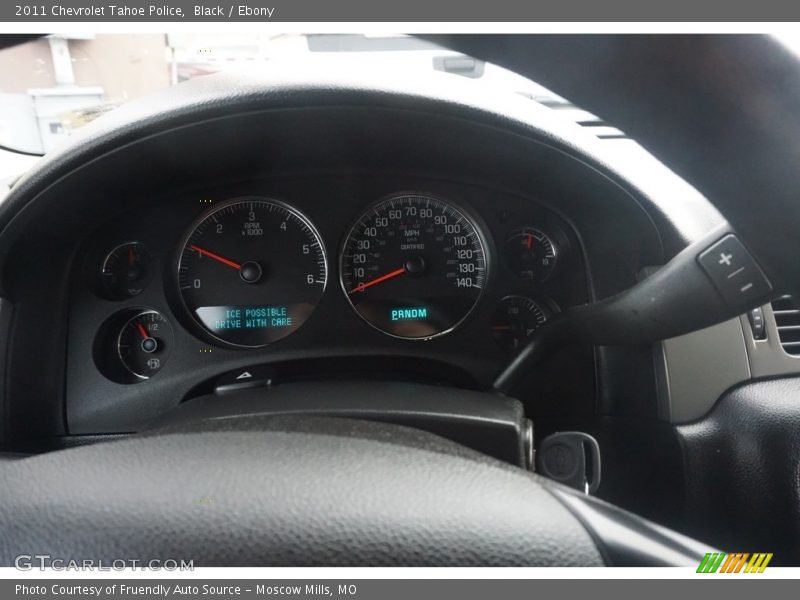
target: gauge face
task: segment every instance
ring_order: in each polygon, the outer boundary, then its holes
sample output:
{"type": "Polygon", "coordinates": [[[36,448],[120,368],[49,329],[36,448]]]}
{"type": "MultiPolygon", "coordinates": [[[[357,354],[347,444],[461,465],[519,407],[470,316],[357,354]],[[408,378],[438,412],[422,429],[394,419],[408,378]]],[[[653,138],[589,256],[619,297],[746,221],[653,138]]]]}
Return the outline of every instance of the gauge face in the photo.
{"type": "Polygon", "coordinates": [[[327,282],[327,263],[323,244],[316,230],[302,214],[283,203],[265,198],[247,197],[228,201],[202,216],[189,233],[183,246],[178,267],[180,292],[187,309],[197,323],[215,339],[234,346],[257,347],[266,345],[288,336],[304,324],[320,301],[327,282]]]}
{"type": "Polygon", "coordinates": [[[409,339],[427,339],[450,331],[466,318],[480,298],[488,273],[488,263],[481,235],[475,224],[459,209],[451,203],[425,195],[402,195],[383,200],[368,208],[355,223],[345,241],[340,259],[341,285],[354,309],[366,321],[381,331],[393,336],[409,339]]]}
{"type": "Polygon", "coordinates": [[[123,365],[130,373],[143,380],[148,379],[160,371],[167,361],[173,342],[173,334],[171,326],[164,316],[154,310],[143,310],[126,321],[122,327],[117,339],[117,349],[119,357],[123,365]]]}
{"type": "Polygon", "coordinates": [[[107,295],[112,299],[118,300],[137,296],[143,291],[152,276],[151,257],[145,246],[138,242],[129,242],[116,247],[108,253],[103,262],[100,275],[103,287],[107,295]]]}
{"type": "Polygon", "coordinates": [[[540,230],[532,227],[525,227],[513,231],[505,241],[505,254],[508,265],[517,276],[526,280],[541,282],[549,278],[552,274],[556,265],[558,250],[550,238],[540,230]]]}
{"type": "Polygon", "coordinates": [[[494,313],[491,326],[492,336],[501,347],[510,351],[517,351],[533,333],[544,324],[551,314],[549,309],[529,298],[523,296],[513,295],[502,298],[494,313]]]}

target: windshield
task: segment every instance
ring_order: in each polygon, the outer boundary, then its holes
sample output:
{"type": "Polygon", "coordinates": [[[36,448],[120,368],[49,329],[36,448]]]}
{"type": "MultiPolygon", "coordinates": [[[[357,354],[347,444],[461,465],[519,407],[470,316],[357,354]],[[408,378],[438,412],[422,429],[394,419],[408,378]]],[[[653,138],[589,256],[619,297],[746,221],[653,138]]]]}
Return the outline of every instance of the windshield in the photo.
{"type": "Polygon", "coordinates": [[[0,195],[42,156],[63,142],[72,132],[123,103],[161,88],[222,71],[254,73],[271,71],[334,74],[340,72],[363,74],[366,80],[371,74],[413,81],[421,74],[437,71],[472,82],[476,86],[518,94],[552,110],[560,118],[579,125],[594,137],[605,141],[606,147],[650,177],[662,176],[665,168],[622,132],[537,83],[501,67],[460,54],[413,36],[361,34],[206,34],[167,33],[163,34],[63,34],[42,36],[0,51],[0,195]]]}
{"type": "Polygon", "coordinates": [[[555,97],[549,91],[524,78],[504,69],[452,52],[420,39],[407,36],[241,34],[198,35],[169,33],[161,34],[53,35],[39,38],[0,51],[0,146],[32,154],[46,154],[74,130],[123,103],[157,89],[221,71],[255,72],[272,69],[321,69],[327,72],[342,69],[377,72],[399,77],[412,77],[422,70],[437,70],[506,88],[533,97],[555,97]]]}

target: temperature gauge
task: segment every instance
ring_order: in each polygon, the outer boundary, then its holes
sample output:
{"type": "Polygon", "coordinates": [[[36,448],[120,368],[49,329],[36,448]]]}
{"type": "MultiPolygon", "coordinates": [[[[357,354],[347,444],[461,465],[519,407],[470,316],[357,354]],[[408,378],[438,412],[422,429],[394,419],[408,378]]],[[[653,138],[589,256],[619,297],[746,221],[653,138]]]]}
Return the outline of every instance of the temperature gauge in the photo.
{"type": "Polygon", "coordinates": [[[551,239],[541,230],[531,227],[525,227],[512,231],[505,243],[505,254],[508,265],[515,274],[521,278],[529,281],[542,282],[549,278],[555,269],[558,255],[558,249],[551,239]]]}
{"type": "Polygon", "coordinates": [[[171,326],[163,315],[153,310],[143,310],[135,314],[124,323],[117,338],[117,349],[119,357],[125,369],[137,378],[143,380],[148,379],[157,373],[165,364],[170,352],[173,341],[173,334],[171,326]]]}
{"type": "Polygon", "coordinates": [[[547,304],[537,302],[525,296],[511,295],[502,299],[495,310],[491,327],[492,336],[501,347],[510,351],[516,351],[523,345],[529,336],[546,322],[553,312],[547,304]]]}
{"type": "Polygon", "coordinates": [[[106,294],[112,299],[120,300],[137,296],[142,292],[149,281],[151,276],[151,257],[144,245],[139,242],[129,242],[118,246],[111,250],[104,260],[101,269],[101,281],[106,294]]]}

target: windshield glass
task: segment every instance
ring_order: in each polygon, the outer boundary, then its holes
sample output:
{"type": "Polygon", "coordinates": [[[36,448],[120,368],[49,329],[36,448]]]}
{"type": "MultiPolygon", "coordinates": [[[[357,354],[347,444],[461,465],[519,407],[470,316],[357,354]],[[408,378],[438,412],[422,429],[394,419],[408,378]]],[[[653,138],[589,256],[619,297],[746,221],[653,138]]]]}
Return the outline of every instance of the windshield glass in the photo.
{"type": "Polygon", "coordinates": [[[422,70],[437,70],[503,87],[535,97],[552,95],[549,91],[511,72],[444,49],[423,40],[409,36],[231,34],[53,35],[36,39],[0,51],[0,145],[34,154],[47,153],[72,131],[122,103],[157,89],[221,71],[254,71],[274,69],[322,69],[325,73],[341,69],[376,72],[410,78],[422,70]]]}
{"type": "Polygon", "coordinates": [[[164,34],[62,34],[39,37],[0,50],[0,186],[0,194],[43,155],[64,141],[72,132],[123,103],[161,88],[222,71],[320,73],[328,75],[338,72],[356,73],[368,80],[370,74],[414,81],[421,73],[442,72],[446,77],[463,78],[483,88],[518,94],[552,110],[560,118],[582,127],[587,133],[606,142],[606,146],[643,166],[640,171],[664,168],[618,130],[541,85],[506,69],[443,48],[423,39],[404,35],[345,34],[255,34],[251,33],[211,34],[168,33],[164,34]]]}

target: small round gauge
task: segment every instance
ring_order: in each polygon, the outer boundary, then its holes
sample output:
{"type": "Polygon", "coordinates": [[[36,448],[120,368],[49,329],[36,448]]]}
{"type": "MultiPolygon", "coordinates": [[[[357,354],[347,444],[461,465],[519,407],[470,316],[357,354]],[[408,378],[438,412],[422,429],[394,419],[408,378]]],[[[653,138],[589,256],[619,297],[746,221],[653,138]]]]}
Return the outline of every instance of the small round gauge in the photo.
{"type": "Polygon", "coordinates": [[[468,316],[481,296],[488,272],[487,258],[482,237],[476,224],[460,209],[448,201],[421,194],[393,196],[369,207],[356,221],[345,240],[340,258],[341,285],[355,311],[368,323],[386,334],[405,339],[428,339],[451,331],[468,316]]]}
{"type": "Polygon", "coordinates": [[[203,330],[215,339],[229,345],[239,347],[261,347],[290,335],[305,323],[321,299],[327,282],[327,264],[325,250],[320,236],[305,216],[295,209],[279,201],[258,197],[244,197],[228,201],[203,214],[192,227],[183,244],[179,259],[178,276],[181,297],[190,315],[203,330]]]}
{"type": "Polygon", "coordinates": [[[494,312],[491,328],[492,336],[501,347],[510,351],[516,351],[522,346],[530,335],[545,323],[552,313],[549,307],[524,296],[510,295],[501,300],[494,312]]]}
{"type": "Polygon", "coordinates": [[[146,380],[158,373],[167,361],[173,342],[173,333],[170,324],[162,314],[153,310],[141,310],[126,321],[121,328],[117,340],[117,351],[123,366],[132,374],[139,379],[146,380]]]}
{"type": "Polygon", "coordinates": [[[529,281],[542,282],[548,279],[555,269],[558,255],[558,249],[551,239],[541,230],[531,227],[524,227],[511,232],[505,243],[505,254],[508,265],[515,274],[521,278],[529,281]]]}
{"type": "Polygon", "coordinates": [[[151,263],[151,257],[145,246],[139,242],[128,242],[113,248],[106,256],[102,264],[100,275],[102,286],[106,293],[111,299],[118,300],[135,297],[141,293],[149,282],[152,274],[151,263]]]}

